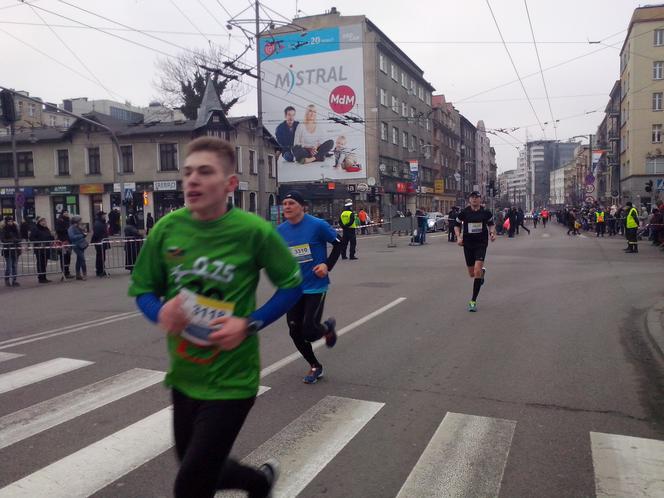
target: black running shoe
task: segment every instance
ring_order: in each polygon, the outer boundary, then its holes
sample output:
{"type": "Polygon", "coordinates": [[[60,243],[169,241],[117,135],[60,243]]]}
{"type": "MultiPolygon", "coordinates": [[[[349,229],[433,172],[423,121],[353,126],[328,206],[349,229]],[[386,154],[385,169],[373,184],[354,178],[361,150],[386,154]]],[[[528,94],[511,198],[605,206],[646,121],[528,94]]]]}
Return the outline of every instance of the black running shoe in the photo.
{"type": "Polygon", "coordinates": [[[326,346],[330,348],[334,347],[337,341],[336,325],[336,321],[334,317],[330,317],[323,323],[326,325],[328,332],[324,335],[326,346]]]}
{"type": "Polygon", "coordinates": [[[270,459],[261,465],[258,469],[258,471],[263,473],[268,481],[269,489],[268,493],[267,498],[271,498],[273,495],[272,493],[277,480],[279,476],[279,466],[278,462],[274,459],[270,459]]]}

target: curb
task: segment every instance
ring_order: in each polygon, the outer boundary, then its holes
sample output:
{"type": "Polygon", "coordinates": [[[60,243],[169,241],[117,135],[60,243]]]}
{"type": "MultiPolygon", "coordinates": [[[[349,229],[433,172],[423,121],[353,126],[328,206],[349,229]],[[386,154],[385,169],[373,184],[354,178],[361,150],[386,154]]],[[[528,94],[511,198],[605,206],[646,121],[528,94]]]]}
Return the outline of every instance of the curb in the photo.
{"type": "Polygon", "coordinates": [[[664,303],[661,303],[654,306],[648,310],[646,318],[646,327],[647,331],[659,350],[660,354],[664,354],[664,328],[663,323],[664,303]]]}

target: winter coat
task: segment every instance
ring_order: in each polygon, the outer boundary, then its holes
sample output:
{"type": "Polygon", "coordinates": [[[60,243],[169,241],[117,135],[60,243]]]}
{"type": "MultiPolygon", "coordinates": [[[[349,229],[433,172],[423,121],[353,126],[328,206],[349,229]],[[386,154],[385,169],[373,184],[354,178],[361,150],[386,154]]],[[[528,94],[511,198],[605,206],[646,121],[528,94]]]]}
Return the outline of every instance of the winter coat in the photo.
{"type": "Polygon", "coordinates": [[[0,233],[0,241],[2,244],[2,256],[9,259],[10,256],[19,256],[21,253],[20,245],[21,239],[18,227],[15,224],[11,226],[6,224],[0,233]]]}
{"type": "Polygon", "coordinates": [[[38,250],[48,248],[51,246],[51,242],[54,238],[50,230],[46,227],[40,226],[39,224],[35,224],[29,234],[30,241],[34,243],[34,248],[38,250]]]}
{"type": "Polygon", "coordinates": [[[78,225],[71,225],[68,230],[68,236],[71,244],[76,248],[80,250],[84,250],[87,246],[86,235],[78,225]]]}

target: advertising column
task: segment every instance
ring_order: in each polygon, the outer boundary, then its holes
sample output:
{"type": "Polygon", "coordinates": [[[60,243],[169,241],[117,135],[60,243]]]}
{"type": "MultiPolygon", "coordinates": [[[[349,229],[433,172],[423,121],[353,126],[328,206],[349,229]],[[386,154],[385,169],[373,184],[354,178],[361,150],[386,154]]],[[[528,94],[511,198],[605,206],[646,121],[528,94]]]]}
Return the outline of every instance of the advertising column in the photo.
{"type": "Polygon", "coordinates": [[[280,183],[366,179],[364,108],[363,37],[362,25],[354,25],[263,37],[260,41],[260,49],[263,85],[262,90],[264,125],[278,140],[281,151],[277,164],[280,183]]]}

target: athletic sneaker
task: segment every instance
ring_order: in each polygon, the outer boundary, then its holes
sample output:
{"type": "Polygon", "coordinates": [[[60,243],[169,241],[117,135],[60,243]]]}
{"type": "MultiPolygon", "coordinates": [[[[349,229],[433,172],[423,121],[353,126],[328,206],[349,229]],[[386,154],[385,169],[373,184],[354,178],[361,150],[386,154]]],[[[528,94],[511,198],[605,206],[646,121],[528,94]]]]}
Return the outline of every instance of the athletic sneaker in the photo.
{"type": "Polygon", "coordinates": [[[328,332],[324,335],[327,348],[332,348],[336,343],[337,339],[336,326],[336,321],[334,317],[330,317],[323,323],[326,325],[328,332]]]}
{"type": "Polygon", "coordinates": [[[476,301],[469,301],[468,306],[468,311],[471,312],[476,312],[477,310],[477,308],[476,301]]]}
{"type": "Polygon", "coordinates": [[[270,459],[261,465],[258,469],[258,471],[263,473],[266,477],[269,487],[269,492],[267,496],[269,498],[273,496],[272,492],[274,488],[276,482],[279,476],[279,466],[278,462],[274,459],[270,459]]]}
{"type": "Polygon", "coordinates": [[[323,367],[321,366],[317,368],[312,367],[308,375],[307,375],[303,378],[303,382],[307,384],[315,384],[319,379],[323,377],[323,367]]]}

